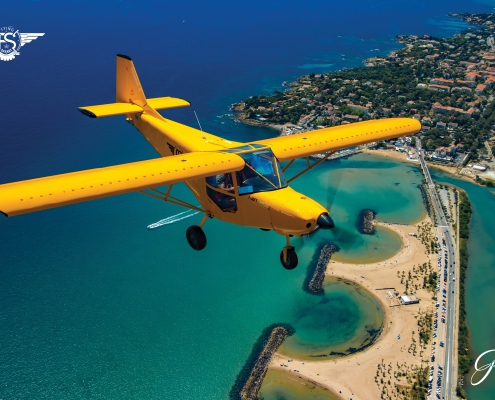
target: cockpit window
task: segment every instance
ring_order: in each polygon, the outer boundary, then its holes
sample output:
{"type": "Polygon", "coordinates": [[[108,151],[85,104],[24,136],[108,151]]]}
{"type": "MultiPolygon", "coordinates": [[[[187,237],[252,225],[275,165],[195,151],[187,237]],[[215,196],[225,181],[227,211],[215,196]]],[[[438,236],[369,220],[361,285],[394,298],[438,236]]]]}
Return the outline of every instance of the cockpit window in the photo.
{"type": "Polygon", "coordinates": [[[237,154],[245,160],[246,164],[243,170],[236,172],[238,186],[238,191],[240,195],[265,191],[276,190],[287,186],[280,170],[279,164],[271,149],[265,147],[263,149],[246,152],[242,151],[237,154]]]}

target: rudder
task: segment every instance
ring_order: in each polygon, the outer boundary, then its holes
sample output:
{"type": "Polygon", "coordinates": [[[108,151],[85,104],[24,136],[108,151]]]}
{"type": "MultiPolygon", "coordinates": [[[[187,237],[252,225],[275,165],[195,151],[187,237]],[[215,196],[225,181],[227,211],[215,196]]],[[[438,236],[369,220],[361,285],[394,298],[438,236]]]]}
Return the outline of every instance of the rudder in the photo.
{"type": "Polygon", "coordinates": [[[146,105],[147,101],[132,60],[129,56],[118,54],[117,56],[116,71],[116,103],[132,103],[143,107],[146,105]]]}

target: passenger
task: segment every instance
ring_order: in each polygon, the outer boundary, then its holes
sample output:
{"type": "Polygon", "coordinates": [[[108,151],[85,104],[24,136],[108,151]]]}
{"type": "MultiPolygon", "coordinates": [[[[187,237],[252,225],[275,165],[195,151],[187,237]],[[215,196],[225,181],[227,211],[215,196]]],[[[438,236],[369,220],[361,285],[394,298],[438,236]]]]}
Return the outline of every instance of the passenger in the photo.
{"type": "MultiPolygon", "coordinates": [[[[208,194],[223,211],[232,210],[237,211],[237,206],[235,197],[227,195],[218,191],[207,188],[208,194]]],[[[221,174],[209,177],[206,178],[207,183],[212,186],[226,191],[234,193],[234,187],[232,183],[232,176],[229,172],[228,174],[221,174]]]]}

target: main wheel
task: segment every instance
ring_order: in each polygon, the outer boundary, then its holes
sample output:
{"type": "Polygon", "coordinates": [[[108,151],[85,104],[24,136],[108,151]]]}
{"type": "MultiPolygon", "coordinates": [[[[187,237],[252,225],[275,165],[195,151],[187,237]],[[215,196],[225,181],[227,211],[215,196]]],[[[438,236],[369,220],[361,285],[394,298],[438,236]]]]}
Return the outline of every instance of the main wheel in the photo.
{"type": "Polygon", "coordinates": [[[297,267],[298,263],[298,258],[296,253],[294,247],[290,247],[287,251],[287,259],[288,260],[284,261],[284,257],[283,250],[280,255],[280,260],[283,267],[288,270],[291,270],[297,267]]]}
{"type": "Polygon", "coordinates": [[[186,237],[189,244],[194,250],[200,250],[204,249],[207,243],[206,237],[201,227],[194,225],[188,228],[186,232],[186,237]]]}

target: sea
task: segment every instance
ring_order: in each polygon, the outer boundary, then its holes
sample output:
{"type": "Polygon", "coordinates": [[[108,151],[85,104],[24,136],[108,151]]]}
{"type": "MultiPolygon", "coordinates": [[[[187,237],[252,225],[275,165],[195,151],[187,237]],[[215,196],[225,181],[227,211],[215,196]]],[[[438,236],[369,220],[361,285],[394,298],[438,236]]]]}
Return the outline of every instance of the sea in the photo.
{"type": "MultiPolygon", "coordinates": [[[[318,343],[327,348],[344,343],[363,327],[365,307],[345,290],[327,288],[324,302],[303,290],[308,265],[322,241],[334,241],[342,250],[334,257],[360,263],[389,257],[400,246],[397,238],[384,229],[367,238],[357,233],[356,219],[360,209],[371,208],[383,222],[413,223],[425,215],[417,185],[422,180],[419,170],[412,165],[372,156],[360,155],[323,165],[294,182],[294,188],[329,206],[339,229],[335,232],[320,232],[308,241],[295,240],[301,266],[290,272],[280,267],[279,254],[285,240],[275,234],[209,220],[205,226],[208,244],[202,252],[192,251],[185,240],[185,229],[200,220],[198,215],[149,231],[146,226],[185,210],[134,193],[12,218],[0,219],[0,399],[200,399],[227,399],[262,331],[271,324],[286,323],[295,327],[294,343],[318,343]],[[341,326],[321,323],[321,316],[340,318],[341,326]]],[[[358,0],[352,3],[285,1],[264,2],[198,1],[2,1],[1,26],[45,35],[23,46],[14,60],[0,63],[2,94],[0,98],[0,183],[153,158],[159,156],[140,134],[120,117],[93,120],[77,112],[78,106],[115,102],[115,54],[127,54],[133,59],[147,97],[172,96],[187,99],[193,106],[162,113],[167,117],[198,128],[195,110],[204,130],[233,140],[248,141],[278,135],[277,131],[241,125],[232,118],[230,105],[247,97],[285,89],[281,83],[312,72],[321,73],[363,65],[363,60],[399,48],[395,34],[450,36],[470,26],[446,15],[450,12],[492,12],[495,1],[380,1],[358,0]]],[[[450,182],[465,187],[474,205],[470,247],[472,251],[467,288],[468,319],[475,355],[495,347],[495,321],[485,314],[495,287],[493,249],[495,231],[492,211],[495,197],[489,190],[455,180],[450,182]]],[[[495,373],[480,385],[467,388],[473,399],[491,399],[495,390],[495,373]]],[[[176,195],[192,199],[184,186],[173,187],[176,195]]],[[[436,179],[453,179],[436,174],[436,179]]]]}

